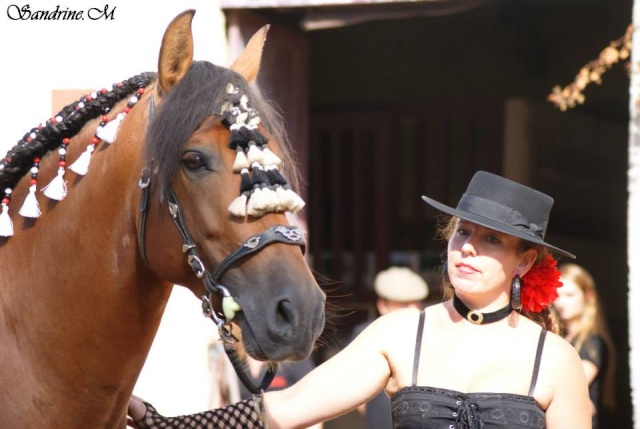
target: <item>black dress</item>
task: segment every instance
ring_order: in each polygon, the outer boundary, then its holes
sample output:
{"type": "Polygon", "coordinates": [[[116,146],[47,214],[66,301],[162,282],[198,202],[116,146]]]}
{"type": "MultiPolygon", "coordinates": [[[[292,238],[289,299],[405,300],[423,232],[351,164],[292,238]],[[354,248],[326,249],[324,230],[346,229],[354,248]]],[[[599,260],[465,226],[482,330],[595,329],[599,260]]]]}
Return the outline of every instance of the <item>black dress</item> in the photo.
{"type": "Polygon", "coordinates": [[[464,393],[452,390],[416,385],[424,320],[424,310],[420,317],[414,360],[412,385],[401,389],[391,397],[393,425],[394,429],[492,429],[496,428],[523,429],[546,429],[545,411],[540,408],[533,397],[539,369],[542,352],[547,331],[543,329],[540,334],[530,387],[528,395],[500,393],[464,393]]]}
{"type": "Polygon", "coordinates": [[[607,345],[603,338],[596,334],[590,334],[585,340],[578,351],[581,359],[592,362],[597,367],[598,371],[597,375],[589,385],[589,396],[595,407],[596,411],[592,418],[592,429],[598,429],[598,412],[602,407],[601,389],[605,372],[608,364],[608,350],[607,345]]]}

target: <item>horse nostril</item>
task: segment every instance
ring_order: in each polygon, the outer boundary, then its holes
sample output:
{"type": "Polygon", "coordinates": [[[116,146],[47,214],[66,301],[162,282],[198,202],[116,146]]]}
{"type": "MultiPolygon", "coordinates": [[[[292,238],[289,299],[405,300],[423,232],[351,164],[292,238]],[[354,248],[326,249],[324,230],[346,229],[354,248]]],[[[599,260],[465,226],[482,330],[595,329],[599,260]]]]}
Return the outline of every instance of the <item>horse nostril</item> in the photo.
{"type": "Polygon", "coordinates": [[[291,302],[287,300],[281,300],[277,306],[276,316],[278,323],[286,326],[291,324],[294,320],[294,315],[292,307],[291,302]]]}

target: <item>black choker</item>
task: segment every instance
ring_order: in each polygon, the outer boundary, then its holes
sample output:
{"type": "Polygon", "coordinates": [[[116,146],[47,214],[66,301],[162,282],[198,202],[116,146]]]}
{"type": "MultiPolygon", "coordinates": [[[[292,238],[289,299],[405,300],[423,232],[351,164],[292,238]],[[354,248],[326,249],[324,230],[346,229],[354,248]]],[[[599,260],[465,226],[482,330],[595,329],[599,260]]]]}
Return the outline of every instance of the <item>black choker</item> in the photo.
{"type": "Polygon", "coordinates": [[[503,308],[491,313],[483,313],[477,310],[470,310],[455,294],[454,296],[453,303],[454,307],[459,314],[470,322],[478,325],[492,323],[505,318],[512,312],[511,304],[508,304],[503,308]]]}

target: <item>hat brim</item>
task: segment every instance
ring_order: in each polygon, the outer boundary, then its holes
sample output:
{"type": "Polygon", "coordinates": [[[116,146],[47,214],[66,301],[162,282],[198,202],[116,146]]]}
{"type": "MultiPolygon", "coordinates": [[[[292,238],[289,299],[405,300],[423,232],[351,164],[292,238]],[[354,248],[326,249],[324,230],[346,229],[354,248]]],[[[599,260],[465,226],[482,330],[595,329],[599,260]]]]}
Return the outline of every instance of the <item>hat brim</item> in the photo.
{"type": "Polygon", "coordinates": [[[529,242],[541,245],[558,254],[574,259],[576,256],[564,250],[545,242],[522,231],[491,219],[472,213],[452,208],[425,196],[421,198],[428,204],[440,211],[459,218],[497,231],[517,237],[529,242]]]}

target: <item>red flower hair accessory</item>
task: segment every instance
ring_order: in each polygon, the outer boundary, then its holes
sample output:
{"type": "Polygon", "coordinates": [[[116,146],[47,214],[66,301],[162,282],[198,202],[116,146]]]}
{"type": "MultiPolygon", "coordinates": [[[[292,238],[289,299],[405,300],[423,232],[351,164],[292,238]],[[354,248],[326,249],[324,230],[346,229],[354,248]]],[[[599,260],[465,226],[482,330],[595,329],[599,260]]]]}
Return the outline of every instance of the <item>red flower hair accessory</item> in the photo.
{"type": "Polygon", "coordinates": [[[538,313],[550,305],[558,296],[557,288],[562,287],[562,282],[560,282],[560,272],[556,269],[557,261],[548,253],[539,263],[535,265],[522,277],[521,296],[522,305],[524,310],[530,311],[538,313]]]}

